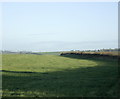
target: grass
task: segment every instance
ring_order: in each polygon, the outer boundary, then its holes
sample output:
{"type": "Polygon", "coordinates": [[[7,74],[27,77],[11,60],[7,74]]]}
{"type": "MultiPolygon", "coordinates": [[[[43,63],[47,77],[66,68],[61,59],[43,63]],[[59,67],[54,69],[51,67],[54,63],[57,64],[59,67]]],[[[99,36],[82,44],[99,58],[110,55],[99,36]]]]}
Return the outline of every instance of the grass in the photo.
{"type": "Polygon", "coordinates": [[[60,55],[62,53],[60,52],[39,52],[43,55],[60,55]]]}
{"type": "Polygon", "coordinates": [[[107,52],[87,52],[75,51],[69,51],[67,52],[62,52],[62,54],[77,54],[90,55],[102,55],[115,56],[120,56],[120,51],[115,51],[109,52],[111,51],[107,52]]]}
{"type": "Polygon", "coordinates": [[[51,55],[45,55],[21,54],[4,54],[2,57],[3,66],[2,70],[3,70],[2,74],[3,82],[3,97],[76,97],[83,96],[89,97],[108,96],[115,97],[119,94],[117,92],[118,82],[118,61],[116,60],[95,59],[87,58],[83,59],[80,57],[74,57],[70,55],[63,57],[65,56],[51,55]]]}

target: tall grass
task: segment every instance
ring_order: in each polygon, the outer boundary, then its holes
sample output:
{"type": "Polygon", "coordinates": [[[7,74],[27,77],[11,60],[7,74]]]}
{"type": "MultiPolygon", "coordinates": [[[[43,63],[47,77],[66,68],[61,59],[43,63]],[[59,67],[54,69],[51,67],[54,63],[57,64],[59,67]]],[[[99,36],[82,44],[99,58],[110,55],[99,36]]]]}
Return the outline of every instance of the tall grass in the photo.
{"type": "Polygon", "coordinates": [[[118,81],[117,76],[118,78],[118,70],[117,65],[118,67],[118,61],[116,60],[107,60],[103,59],[103,60],[87,58],[86,59],[82,59],[77,57],[72,57],[73,55],[66,56],[48,55],[42,55],[22,54],[5,54],[2,56],[3,62],[3,69],[2,67],[3,73],[2,71],[3,79],[3,97],[55,97],[80,97],[78,96],[86,97],[84,96],[90,97],[103,96],[110,97],[108,96],[117,97],[117,93],[118,81]]]}

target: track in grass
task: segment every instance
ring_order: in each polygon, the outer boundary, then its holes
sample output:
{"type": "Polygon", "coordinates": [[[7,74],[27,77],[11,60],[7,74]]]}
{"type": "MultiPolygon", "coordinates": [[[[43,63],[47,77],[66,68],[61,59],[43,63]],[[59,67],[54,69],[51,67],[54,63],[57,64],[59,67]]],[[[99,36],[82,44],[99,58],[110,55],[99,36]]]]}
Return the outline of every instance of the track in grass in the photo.
{"type": "Polygon", "coordinates": [[[117,66],[118,65],[116,60],[111,61],[107,60],[86,59],[81,59],[68,57],[64,57],[55,55],[42,55],[22,54],[4,54],[2,58],[3,60],[3,69],[2,67],[3,73],[3,97],[11,96],[28,97],[50,97],[56,96],[54,97],[69,96],[117,96],[117,91],[116,93],[117,85],[117,77],[118,73],[117,66]]]}

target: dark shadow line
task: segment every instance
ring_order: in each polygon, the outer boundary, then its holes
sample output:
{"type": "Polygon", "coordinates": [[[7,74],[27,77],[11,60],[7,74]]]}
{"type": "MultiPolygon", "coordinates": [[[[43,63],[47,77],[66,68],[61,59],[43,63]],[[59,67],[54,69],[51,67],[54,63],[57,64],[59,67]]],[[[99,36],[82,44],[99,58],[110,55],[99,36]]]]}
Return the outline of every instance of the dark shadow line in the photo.
{"type": "Polygon", "coordinates": [[[37,73],[35,72],[23,71],[12,71],[4,70],[0,70],[0,72],[5,72],[18,73],[37,73]]]}

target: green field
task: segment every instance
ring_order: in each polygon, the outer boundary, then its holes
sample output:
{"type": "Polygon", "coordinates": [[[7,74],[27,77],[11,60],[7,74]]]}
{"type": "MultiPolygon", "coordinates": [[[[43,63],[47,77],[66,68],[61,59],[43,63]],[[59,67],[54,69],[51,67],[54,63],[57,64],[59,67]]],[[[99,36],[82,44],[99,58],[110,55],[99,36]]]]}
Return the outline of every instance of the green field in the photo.
{"type": "Polygon", "coordinates": [[[91,58],[84,58],[67,56],[67,57],[56,55],[47,55],[21,54],[3,54],[2,57],[2,72],[2,78],[3,84],[2,82],[3,97],[80,97],[84,96],[86,97],[107,96],[111,97],[115,97],[117,96],[118,80],[118,61],[116,60],[99,59],[91,58]]]}

